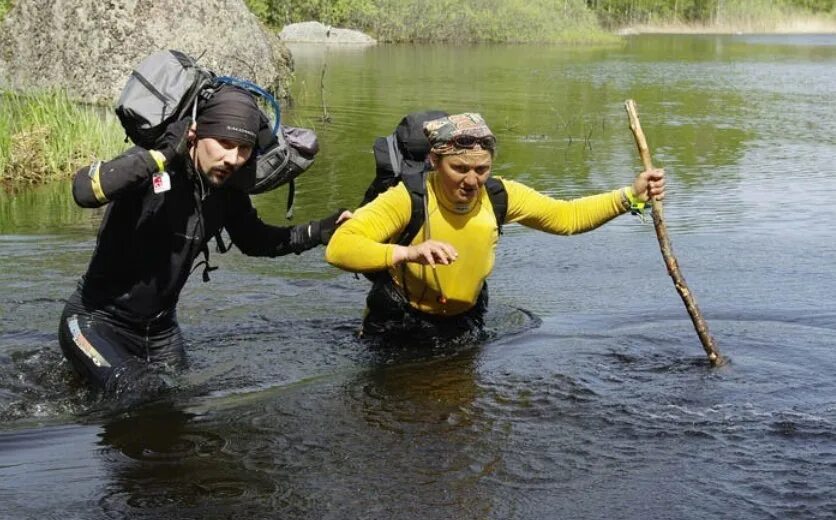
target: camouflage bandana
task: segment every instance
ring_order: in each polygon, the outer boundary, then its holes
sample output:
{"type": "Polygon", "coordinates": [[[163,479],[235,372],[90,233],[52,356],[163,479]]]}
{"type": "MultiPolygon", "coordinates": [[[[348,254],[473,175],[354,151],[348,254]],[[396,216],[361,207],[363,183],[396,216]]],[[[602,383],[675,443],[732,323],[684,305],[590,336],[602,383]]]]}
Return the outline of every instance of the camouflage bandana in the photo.
{"type": "Polygon", "coordinates": [[[493,152],[496,140],[493,134],[479,113],[462,113],[429,121],[423,124],[424,132],[431,145],[431,152],[440,155],[457,155],[466,153],[477,148],[493,152]]]}

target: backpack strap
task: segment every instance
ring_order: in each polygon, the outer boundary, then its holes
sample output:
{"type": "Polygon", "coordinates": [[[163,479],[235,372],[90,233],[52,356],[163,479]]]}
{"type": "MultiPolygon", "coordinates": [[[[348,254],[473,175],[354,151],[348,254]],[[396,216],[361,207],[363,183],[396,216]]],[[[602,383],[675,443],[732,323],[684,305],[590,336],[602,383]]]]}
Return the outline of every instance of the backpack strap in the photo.
{"type": "MultiPolygon", "coordinates": [[[[426,191],[426,170],[419,175],[402,175],[401,178],[410,195],[411,201],[411,214],[410,219],[405,229],[399,237],[396,243],[400,245],[409,245],[415,237],[423,224],[425,219],[423,201],[426,191]]],[[[508,194],[501,180],[492,177],[487,180],[485,187],[491,203],[497,223],[499,235],[503,233],[502,228],[507,215],[508,203],[508,194]]]]}
{"type": "Polygon", "coordinates": [[[423,199],[426,194],[426,170],[418,174],[409,174],[400,176],[409,193],[411,201],[411,214],[410,219],[406,227],[399,237],[396,244],[408,246],[415,237],[423,224],[425,220],[423,199]]]}
{"type": "Polygon", "coordinates": [[[288,193],[287,204],[286,219],[290,220],[293,218],[294,212],[295,193],[296,189],[295,184],[295,180],[291,178],[288,184],[288,193]]]}
{"type": "Polygon", "coordinates": [[[401,161],[402,157],[397,147],[396,138],[396,134],[391,134],[385,138],[388,148],[390,161],[395,179],[401,176],[401,161]]]}
{"type": "MultiPolygon", "coordinates": [[[[223,228],[221,228],[213,235],[216,241],[216,248],[219,254],[223,254],[229,251],[231,246],[224,241],[222,234],[223,228]]],[[[208,255],[207,253],[206,258],[208,262],[208,255]]]]}
{"type": "Polygon", "coordinates": [[[503,183],[500,179],[490,177],[487,181],[485,186],[492,205],[498,228],[499,235],[502,235],[502,227],[506,219],[508,206],[508,195],[503,183]]]}
{"type": "MultiPolygon", "coordinates": [[[[209,263],[209,253],[208,242],[202,245],[200,251],[204,256],[204,260],[195,263],[190,272],[193,273],[198,267],[203,266],[202,279],[204,283],[210,281],[209,273],[218,269],[218,266],[211,266],[209,263]]],[[[220,238],[217,235],[216,238],[220,238]]]]}

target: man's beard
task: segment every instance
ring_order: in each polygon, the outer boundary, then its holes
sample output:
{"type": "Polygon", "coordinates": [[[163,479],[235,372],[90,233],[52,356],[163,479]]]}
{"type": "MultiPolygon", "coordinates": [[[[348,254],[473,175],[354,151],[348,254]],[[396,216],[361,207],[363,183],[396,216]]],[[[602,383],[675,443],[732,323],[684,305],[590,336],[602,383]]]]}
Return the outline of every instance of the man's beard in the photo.
{"type": "Polygon", "coordinates": [[[220,187],[227,182],[234,172],[226,168],[220,167],[210,168],[209,173],[203,174],[205,179],[214,187],[220,187]]]}

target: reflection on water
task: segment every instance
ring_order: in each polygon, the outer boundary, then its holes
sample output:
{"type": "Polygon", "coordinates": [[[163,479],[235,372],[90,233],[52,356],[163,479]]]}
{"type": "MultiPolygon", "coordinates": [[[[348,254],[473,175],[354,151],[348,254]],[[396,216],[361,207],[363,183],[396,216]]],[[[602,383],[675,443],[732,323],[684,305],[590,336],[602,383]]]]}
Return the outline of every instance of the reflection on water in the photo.
{"type": "Polygon", "coordinates": [[[101,434],[99,458],[109,474],[106,485],[98,504],[105,515],[154,518],[171,518],[187,513],[197,518],[216,517],[222,518],[246,512],[254,500],[261,501],[260,510],[265,511],[272,507],[271,498],[275,491],[275,484],[269,477],[246,465],[236,453],[228,449],[229,441],[201,424],[199,418],[165,403],[142,411],[128,413],[104,424],[101,434]]]}
{"type": "MultiPolygon", "coordinates": [[[[832,490],[836,485],[836,355],[834,200],[836,41],[833,37],[645,37],[615,47],[575,48],[520,46],[385,46],[363,49],[297,49],[296,105],[286,112],[292,123],[317,127],[323,150],[314,168],[299,181],[298,221],[320,216],[327,208],[356,205],[373,171],[370,146],[375,136],[388,134],[406,110],[432,107],[482,111],[500,138],[497,172],[558,196],[573,196],[624,185],[639,166],[621,102],[635,97],[657,163],[671,174],[666,214],[680,265],[729,364],[712,371],[661,261],[652,228],[626,216],[591,234],[558,239],[508,225],[499,245],[486,338],[418,349],[397,344],[384,348],[357,340],[367,282],[324,266],[320,251],[272,260],[215,254],[221,268],[207,285],[193,279],[185,289],[179,311],[192,364],[166,399],[132,411],[120,410],[79,385],[60,355],[55,335],[61,307],[89,260],[100,213],[75,209],[64,183],[0,198],[0,518],[129,518],[717,518],[830,518],[836,510],[832,490]],[[326,62],[329,125],[320,122],[319,77],[326,62]]],[[[261,215],[283,223],[284,190],[255,198],[261,215]]]]}
{"type": "Polygon", "coordinates": [[[834,421],[832,406],[834,361],[820,362],[836,335],[836,322],[823,316],[817,337],[804,331],[810,327],[800,315],[780,322],[753,315],[715,321],[735,355],[732,365],[713,371],[696,351],[698,346],[681,324],[649,320],[640,325],[594,319],[584,322],[548,321],[537,331],[501,338],[487,345],[458,346],[423,356],[412,353],[396,354],[326,376],[256,391],[193,397],[90,421],[99,426],[34,430],[7,435],[2,444],[27,457],[0,470],[5,476],[45,462],[39,455],[45,443],[54,445],[48,465],[59,469],[76,464],[95,474],[95,483],[86,482],[87,496],[65,496],[70,507],[118,517],[139,518],[225,517],[241,510],[257,517],[306,518],[376,517],[549,518],[557,506],[567,517],[724,517],[730,510],[743,519],[776,516],[825,517],[832,507],[834,421]],[[787,362],[784,350],[791,347],[807,355],[787,362]]]}

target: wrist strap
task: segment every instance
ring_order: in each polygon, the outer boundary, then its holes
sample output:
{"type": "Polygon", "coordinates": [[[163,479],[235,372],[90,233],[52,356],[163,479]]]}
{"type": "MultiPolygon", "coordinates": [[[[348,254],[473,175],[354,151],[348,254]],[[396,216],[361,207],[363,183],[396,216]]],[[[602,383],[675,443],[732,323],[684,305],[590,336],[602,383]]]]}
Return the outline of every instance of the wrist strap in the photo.
{"type": "Polygon", "coordinates": [[[624,195],[627,200],[631,214],[636,215],[642,215],[647,204],[647,203],[636,198],[635,194],[633,192],[632,187],[626,187],[624,190],[624,195]]]}
{"type": "Polygon", "coordinates": [[[149,150],[149,153],[154,160],[158,168],[158,172],[162,172],[165,168],[165,164],[166,160],[164,155],[160,151],[156,150],[149,150]]]}

